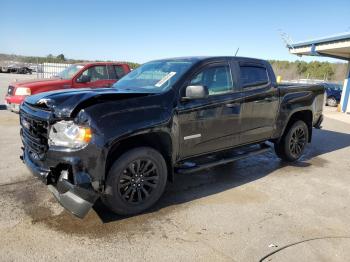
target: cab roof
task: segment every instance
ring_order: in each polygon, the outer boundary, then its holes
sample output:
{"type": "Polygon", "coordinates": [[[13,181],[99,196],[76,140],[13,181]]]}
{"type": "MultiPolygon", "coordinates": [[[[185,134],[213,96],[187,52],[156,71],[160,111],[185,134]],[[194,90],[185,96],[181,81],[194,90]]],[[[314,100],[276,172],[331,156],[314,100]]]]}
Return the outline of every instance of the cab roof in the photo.
{"type": "Polygon", "coordinates": [[[112,61],[104,62],[101,61],[97,62],[91,62],[87,61],[87,62],[74,63],[77,65],[84,65],[82,66],[91,65],[117,65],[115,64],[120,65],[125,65],[128,63],[122,62],[110,62],[112,61]]]}
{"type": "Polygon", "coordinates": [[[170,60],[177,61],[184,61],[186,60],[194,62],[200,62],[200,61],[204,62],[214,60],[229,60],[234,61],[253,62],[266,62],[266,60],[259,59],[255,58],[242,57],[236,56],[189,56],[185,57],[181,57],[167,58],[156,60],[153,61],[165,61],[170,60]]]}

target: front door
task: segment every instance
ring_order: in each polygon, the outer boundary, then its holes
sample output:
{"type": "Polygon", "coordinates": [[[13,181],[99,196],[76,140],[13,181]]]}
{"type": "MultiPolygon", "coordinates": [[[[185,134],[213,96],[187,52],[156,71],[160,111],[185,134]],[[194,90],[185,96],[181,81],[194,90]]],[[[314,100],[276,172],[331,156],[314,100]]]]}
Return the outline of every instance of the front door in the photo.
{"type": "Polygon", "coordinates": [[[226,62],[219,62],[206,65],[193,74],[191,78],[186,82],[186,86],[191,85],[202,85],[207,87],[210,95],[206,98],[180,102],[178,109],[178,114],[180,134],[180,141],[181,153],[180,158],[185,158],[201,154],[208,153],[227,148],[239,143],[239,127],[241,104],[241,94],[237,88],[236,82],[232,77],[230,65],[226,62]]]}
{"type": "Polygon", "coordinates": [[[90,87],[94,88],[101,87],[108,87],[112,85],[115,81],[114,79],[109,79],[109,77],[106,65],[95,65],[88,68],[81,73],[77,78],[73,80],[73,87],[76,88],[81,88],[90,87]],[[84,75],[89,77],[91,81],[83,83],[79,83],[79,78],[84,75]]]}

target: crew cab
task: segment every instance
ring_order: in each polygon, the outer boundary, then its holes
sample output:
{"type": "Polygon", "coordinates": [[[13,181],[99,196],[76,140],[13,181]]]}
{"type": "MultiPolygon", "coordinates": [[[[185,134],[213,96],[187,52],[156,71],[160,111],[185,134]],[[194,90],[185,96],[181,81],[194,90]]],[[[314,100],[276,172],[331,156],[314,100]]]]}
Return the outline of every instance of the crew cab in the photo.
{"type": "Polygon", "coordinates": [[[45,79],[15,82],[11,83],[8,88],[8,91],[5,97],[5,102],[8,109],[15,112],[19,112],[19,106],[27,96],[44,92],[61,89],[82,88],[94,88],[109,87],[119,79],[130,71],[129,65],[123,63],[105,62],[95,62],[93,63],[85,63],[73,64],[51,79],[45,79]]]}
{"type": "Polygon", "coordinates": [[[278,85],[270,64],[264,60],[236,57],[191,57],[159,60],[146,63],[125,76],[109,89],[75,89],[40,94],[28,97],[20,108],[21,136],[24,145],[22,159],[32,173],[44,181],[57,199],[63,206],[78,217],[84,217],[99,197],[114,212],[121,215],[132,215],[142,212],[156,203],[161,196],[168,181],[173,181],[178,173],[187,174],[234,161],[270,150],[270,145],[274,145],[276,155],[285,161],[295,161],[300,158],[307,143],[311,141],[313,127],[320,128],[324,101],[324,87],[320,85],[278,85]]]}

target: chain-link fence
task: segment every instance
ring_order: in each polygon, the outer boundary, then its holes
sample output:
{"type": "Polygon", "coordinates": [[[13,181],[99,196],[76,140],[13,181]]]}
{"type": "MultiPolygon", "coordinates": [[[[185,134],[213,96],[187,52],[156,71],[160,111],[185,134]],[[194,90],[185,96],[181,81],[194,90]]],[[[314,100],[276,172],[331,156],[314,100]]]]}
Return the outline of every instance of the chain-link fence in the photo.
{"type": "Polygon", "coordinates": [[[40,78],[51,78],[57,75],[66,68],[70,66],[72,64],[54,63],[44,63],[42,64],[38,64],[37,67],[37,77],[40,78]]]}
{"type": "Polygon", "coordinates": [[[51,78],[57,75],[66,68],[70,66],[72,64],[64,63],[27,63],[19,61],[0,61],[0,72],[4,73],[27,74],[34,74],[36,73],[37,78],[51,78]]]}

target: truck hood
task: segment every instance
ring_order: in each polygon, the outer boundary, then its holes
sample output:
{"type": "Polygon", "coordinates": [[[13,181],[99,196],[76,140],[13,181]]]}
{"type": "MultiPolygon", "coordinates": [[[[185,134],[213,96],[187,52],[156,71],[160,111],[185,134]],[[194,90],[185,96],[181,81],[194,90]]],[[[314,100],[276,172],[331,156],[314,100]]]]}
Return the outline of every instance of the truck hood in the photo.
{"type": "Polygon", "coordinates": [[[16,87],[19,87],[24,86],[29,88],[33,87],[44,86],[53,86],[61,84],[68,82],[70,82],[70,80],[66,80],[58,78],[53,78],[51,79],[45,79],[31,80],[25,81],[13,82],[9,85],[16,87]]]}
{"type": "Polygon", "coordinates": [[[89,106],[94,104],[101,103],[107,101],[112,101],[129,99],[138,97],[151,95],[153,93],[145,92],[141,92],[135,93],[135,91],[119,90],[112,88],[86,88],[82,89],[71,89],[62,91],[62,90],[41,93],[27,97],[24,102],[34,108],[45,110],[52,111],[56,117],[60,118],[64,118],[71,117],[81,109],[89,106]]]}

